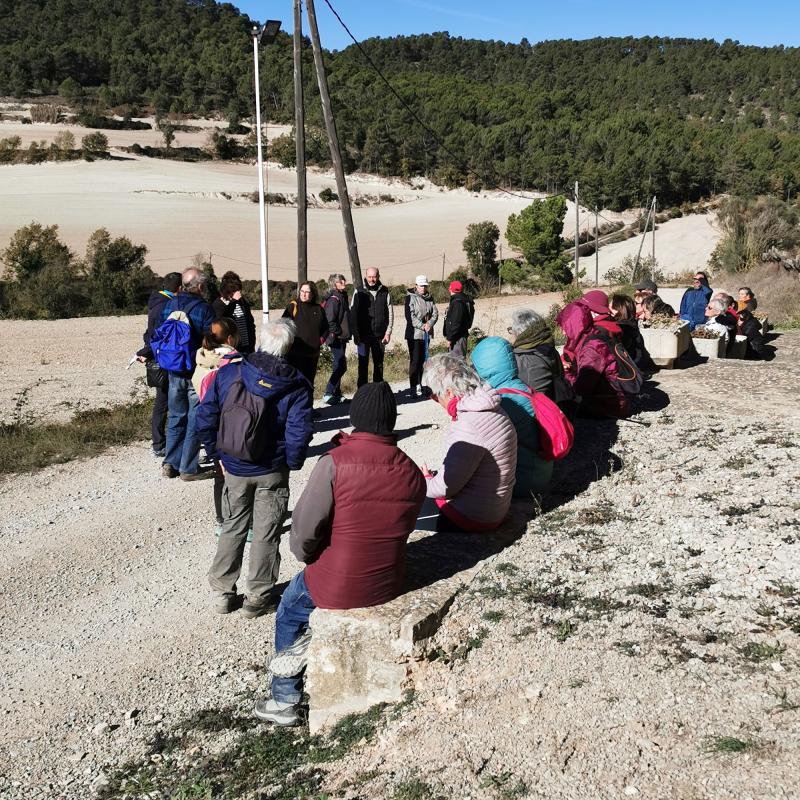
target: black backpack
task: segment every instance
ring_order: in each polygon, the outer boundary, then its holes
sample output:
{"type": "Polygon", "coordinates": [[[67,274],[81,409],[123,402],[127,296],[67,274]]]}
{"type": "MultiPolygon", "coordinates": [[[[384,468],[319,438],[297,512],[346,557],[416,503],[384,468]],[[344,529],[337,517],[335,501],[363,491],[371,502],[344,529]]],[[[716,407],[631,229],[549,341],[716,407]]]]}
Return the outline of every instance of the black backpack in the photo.
{"type": "Polygon", "coordinates": [[[602,341],[608,345],[615,358],[618,374],[616,378],[607,377],[609,384],[615,389],[627,395],[635,397],[640,394],[644,384],[644,377],[625,347],[622,343],[602,329],[595,329],[589,340],[593,339],[602,341]]]}
{"type": "Polygon", "coordinates": [[[242,380],[238,378],[229,387],[222,407],[217,442],[217,449],[242,461],[257,463],[262,457],[266,448],[268,425],[267,404],[265,398],[248,391],[242,380]]]}

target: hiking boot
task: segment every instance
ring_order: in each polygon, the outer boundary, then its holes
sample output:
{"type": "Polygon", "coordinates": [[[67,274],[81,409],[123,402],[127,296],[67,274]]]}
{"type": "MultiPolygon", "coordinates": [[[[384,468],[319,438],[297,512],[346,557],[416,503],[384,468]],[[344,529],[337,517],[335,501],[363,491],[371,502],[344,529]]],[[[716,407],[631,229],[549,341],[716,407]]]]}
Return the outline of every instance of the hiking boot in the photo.
{"type": "Polygon", "coordinates": [[[275,610],[277,606],[277,602],[274,597],[270,597],[266,601],[256,602],[245,599],[239,611],[240,615],[248,619],[253,619],[264,615],[275,610]]]}
{"type": "Polygon", "coordinates": [[[183,481],[193,481],[211,479],[214,477],[214,470],[199,470],[198,472],[192,473],[180,473],[180,479],[183,481]]]}
{"type": "Polygon", "coordinates": [[[163,458],[167,452],[164,446],[160,448],[153,448],[152,451],[154,457],[163,458]]]}
{"type": "Polygon", "coordinates": [[[243,601],[244,599],[242,595],[237,595],[226,594],[226,595],[216,596],[214,603],[214,611],[218,614],[227,614],[236,611],[242,607],[243,601]]]}
{"type": "Polygon", "coordinates": [[[176,478],[179,474],[177,470],[171,465],[167,463],[163,463],[161,468],[162,476],[168,478],[176,478]]]}
{"type": "Polygon", "coordinates": [[[288,703],[277,701],[271,698],[267,699],[265,698],[256,702],[254,709],[254,715],[260,720],[272,723],[281,726],[290,727],[300,725],[300,720],[297,704],[288,703]]]}
{"type": "Polygon", "coordinates": [[[269,664],[269,668],[273,675],[279,677],[293,677],[299,675],[305,667],[307,662],[307,652],[311,637],[311,631],[306,631],[289,647],[277,653],[269,664]]]}

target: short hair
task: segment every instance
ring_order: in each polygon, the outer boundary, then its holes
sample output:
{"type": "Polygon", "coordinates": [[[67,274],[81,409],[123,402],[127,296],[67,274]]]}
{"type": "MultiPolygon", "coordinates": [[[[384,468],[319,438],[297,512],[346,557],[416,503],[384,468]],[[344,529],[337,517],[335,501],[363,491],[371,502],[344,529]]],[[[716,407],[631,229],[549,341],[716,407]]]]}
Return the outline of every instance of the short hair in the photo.
{"type": "Polygon", "coordinates": [[[617,313],[616,316],[620,319],[625,320],[635,318],[636,312],[634,301],[628,295],[620,293],[611,294],[609,301],[609,305],[612,310],[617,313]]]}
{"type": "Polygon", "coordinates": [[[437,395],[443,394],[449,390],[457,396],[463,396],[472,393],[482,385],[482,381],[475,370],[462,359],[444,354],[431,357],[425,365],[423,373],[423,380],[433,393],[437,395]]]}
{"type": "Polygon", "coordinates": [[[673,307],[667,304],[657,295],[650,295],[645,297],[642,303],[643,309],[654,315],[674,316],[675,313],[673,307]]]}
{"type": "Polygon", "coordinates": [[[541,323],[544,318],[536,312],[530,309],[515,309],[512,313],[511,327],[511,332],[517,336],[526,330],[532,325],[541,323]]]}
{"type": "Polygon", "coordinates": [[[346,277],[342,274],[334,273],[329,275],[328,280],[328,285],[330,290],[334,290],[337,282],[342,281],[346,281],[346,277]]]}
{"type": "Polygon", "coordinates": [[[368,267],[365,271],[365,275],[366,277],[366,273],[370,271],[370,270],[374,270],[378,279],[380,276],[380,271],[378,267],[368,267]]]}
{"type": "Polygon", "coordinates": [[[183,271],[182,276],[182,285],[184,291],[192,292],[197,294],[201,294],[207,283],[207,276],[195,268],[191,267],[183,271]]]}
{"type": "Polygon", "coordinates": [[[720,313],[724,313],[728,307],[727,301],[720,298],[714,298],[709,301],[708,306],[713,309],[717,309],[720,313]]]}
{"type": "Polygon", "coordinates": [[[300,291],[303,286],[309,286],[311,293],[311,298],[312,302],[317,303],[319,298],[318,289],[314,281],[309,280],[298,283],[297,290],[297,299],[299,302],[300,296],[300,291]]]}
{"type": "Polygon", "coordinates": [[[242,281],[239,275],[232,271],[227,271],[222,277],[220,283],[220,293],[222,297],[227,299],[229,297],[234,293],[242,290],[242,281]]]}
{"type": "Polygon", "coordinates": [[[170,272],[164,276],[162,283],[162,289],[172,292],[177,292],[180,287],[181,287],[182,281],[181,273],[175,272],[170,272]]]}
{"type": "Polygon", "coordinates": [[[238,346],[240,337],[239,331],[233,319],[228,317],[221,317],[214,320],[208,332],[204,338],[204,347],[207,349],[212,349],[228,344],[228,339],[232,337],[234,347],[238,346]],[[221,329],[219,336],[214,333],[215,326],[221,329]]]}
{"type": "Polygon", "coordinates": [[[285,318],[281,318],[277,320],[265,322],[261,329],[261,337],[259,345],[259,351],[267,353],[277,357],[282,357],[286,355],[294,342],[296,327],[293,321],[285,318]]]}
{"type": "Polygon", "coordinates": [[[708,283],[708,274],[704,271],[698,270],[693,274],[697,275],[701,275],[706,283],[708,283]]]}
{"type": "Polygon", "coordinates": [[[726,304],[726,308],[730,306],[736,302],[733,297],[727,293],[723,291],[718,291],[712,295],[712,299],[716,299],[724,301],[726,304]]]}
{"type": "Polygon", "coordinates": [[[749,287],[739,287],[738,291],[740,292],[744,291],[750,298],[754,297],[753,290],[749,287]]]}

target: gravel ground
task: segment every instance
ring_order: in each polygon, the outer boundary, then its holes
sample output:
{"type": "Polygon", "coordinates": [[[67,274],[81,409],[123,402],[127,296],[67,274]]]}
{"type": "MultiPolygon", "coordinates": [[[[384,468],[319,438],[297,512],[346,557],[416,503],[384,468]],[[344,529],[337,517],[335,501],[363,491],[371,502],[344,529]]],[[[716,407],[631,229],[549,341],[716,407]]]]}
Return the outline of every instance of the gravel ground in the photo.
{"type": "MultiPolygon", "coordinates": [[[[355,797],[495,797],[570,798],[631,796],[703,798],[796,797],[800,794],[798,639],[800,628],[800,488],[797,445],[800,336],[786,334],[778,340],[779,356],[771,365],[721,361],[661,375],[651,398],[653,409],[628,422],[580,424],[580,445],[559,473],[527,535],[488,566],[456,602],[434,642],[433,659],[416,665],[416,699],[374,739],[344,758],[328,776],[328,788],[355,797]],[[746,749],[725,755],[717,737],[734,737],[746,749]]],[[[263,666],[272,646],[273,616],[250,621],[211,613],[205,574],[213,553],[211,485],[162,480],[146,442],[0,482],[1,714],[0,797],[87,798],[116,766],[144,754],[148,740],[206,708],[245,711],[267,684],[263,666]]],[[[439,463],[445,418],[437,405],[423,402],[400,407],[401,447],[418,462],[439,463]]],[[[325,410],[311,452],[316,457],[346,419],[338,408],[325,410]]],[[[315,458],[291,479],[295,500],[315,458]]],[[[281,571],[282,582],[299,568],[287,550],[281,571]]],[[[229,730],[216,746],[237,736],[229,730]]]]}

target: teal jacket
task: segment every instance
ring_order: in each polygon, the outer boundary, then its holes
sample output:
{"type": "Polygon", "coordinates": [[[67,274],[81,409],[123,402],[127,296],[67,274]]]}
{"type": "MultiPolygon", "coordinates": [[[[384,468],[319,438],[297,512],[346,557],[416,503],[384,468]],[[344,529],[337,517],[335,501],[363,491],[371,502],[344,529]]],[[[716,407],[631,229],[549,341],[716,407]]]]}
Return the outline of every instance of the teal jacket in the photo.
{"type": "MultiPolygon", "coordinates": [[[[513,394],[502,394],[501,405],[513,423],[518,436],[518,456],[514,497],[530,497],[532,493],[540,492],[552,478],[553,463],[538,457],[539,443],[539,427],[530,401],[524,396],[513,394]]],[[[472,363],[480,378],[494,389],[510,388],[530,392],[529,388],[519,379],[517,367],[511,344],[499,337],[489,337],[479,342],[472,352],[472,363]]]]}

